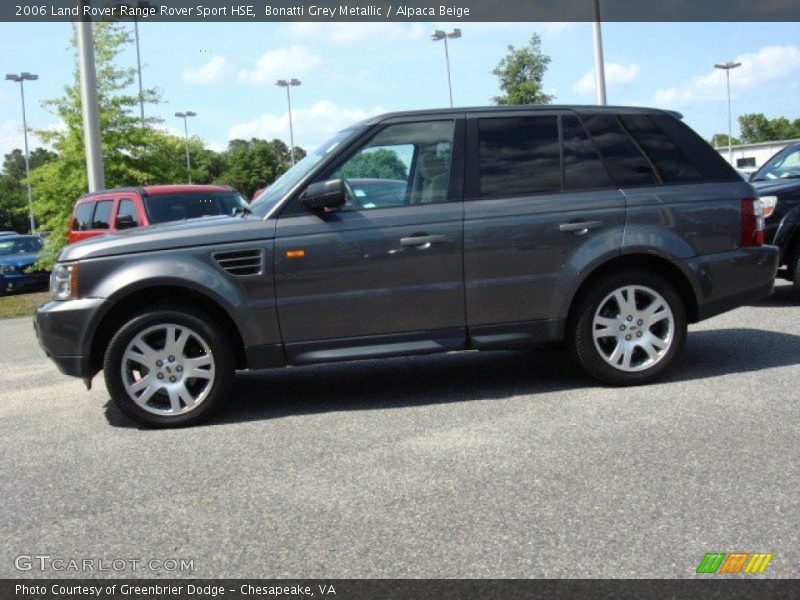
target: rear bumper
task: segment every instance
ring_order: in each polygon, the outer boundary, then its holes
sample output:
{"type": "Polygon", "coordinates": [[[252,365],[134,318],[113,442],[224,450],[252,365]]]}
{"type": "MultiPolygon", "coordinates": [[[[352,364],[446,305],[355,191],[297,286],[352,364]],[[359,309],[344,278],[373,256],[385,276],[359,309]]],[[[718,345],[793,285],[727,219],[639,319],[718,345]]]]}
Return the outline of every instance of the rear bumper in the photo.
{"type": "Polygon", "coordinates": [[[94,375],[90,362],[92,334],[99,319],[108,307],[108,301],[103,299],[81,299],[66,301],[54,301],[43,304],[37,309],[34,319],[34,328],[40,345],[46,354],[56,365],[61,372],[67,375],[84,378],[94,375]]]}
{"type": "Polygon", "coordinates": [[[687,264],[694,276],[698,302],[698,320],[703,320],[728,311],[743,305],[755,302],[771,294],[773,290],[779,261],[779,249],[774,246],[765,245],[760,247],[744,248],[731,252],[697,257],[688,260],[687,264]]]}

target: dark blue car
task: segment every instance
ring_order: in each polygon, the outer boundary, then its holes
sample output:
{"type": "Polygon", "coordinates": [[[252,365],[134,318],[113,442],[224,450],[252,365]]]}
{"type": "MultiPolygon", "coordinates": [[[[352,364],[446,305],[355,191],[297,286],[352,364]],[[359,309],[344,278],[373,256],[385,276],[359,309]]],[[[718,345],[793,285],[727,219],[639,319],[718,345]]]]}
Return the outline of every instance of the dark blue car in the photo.
{"type": "Polygon", "coordinates": [[[43,238],[36,235],[15,235],[0,237],[0,295],[22,289],[41,288],[47,284],[49,275],[46,271],[31,271],[30,267],[37,261],[44,246],[43,238]]]}

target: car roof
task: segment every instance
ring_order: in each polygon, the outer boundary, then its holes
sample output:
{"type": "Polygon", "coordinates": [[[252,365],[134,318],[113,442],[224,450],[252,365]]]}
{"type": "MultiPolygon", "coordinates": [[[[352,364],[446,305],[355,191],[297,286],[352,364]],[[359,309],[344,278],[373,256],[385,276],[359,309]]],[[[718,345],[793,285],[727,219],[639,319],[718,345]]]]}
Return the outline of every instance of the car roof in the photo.
{"type": "Polygon", "coordinates": [[[85,194],[78,199],[79,202],[108,195],[122,193],[126,192],[131,193],[135,193],[142,197],[146,197],[170,194],[183,193],[226,192],[235,191],[232,187],[224,185],[206,184],[161,184],[138,187],[127,187],[111,188],[85,194]]]}
{"type": "Polygon", "coordinates": [[[377,124],[389,119],[422,116],[448,115],[456,113],[495,113],[529,111],[572,111],[584,114],[668,114],[682,120],[683,115],[676,111],[645,107],[621,106],[573,105],[538,104],[529,105],[501,105],[443,108],[392,112],[379,115],[363,120],[358,124],[367,126],[377,124]]]}

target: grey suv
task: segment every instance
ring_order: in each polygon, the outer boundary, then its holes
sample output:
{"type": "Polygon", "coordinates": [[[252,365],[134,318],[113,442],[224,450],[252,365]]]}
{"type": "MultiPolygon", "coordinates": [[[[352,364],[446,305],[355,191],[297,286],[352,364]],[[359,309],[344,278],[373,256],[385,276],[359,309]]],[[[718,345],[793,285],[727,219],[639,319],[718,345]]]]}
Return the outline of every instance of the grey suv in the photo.
{"type": "Polygon", "coordinates": [[[778,249],[762,245],[763,217],[752,187],[674,113],[634,108],[533,106],[436,110],[388,114],[354,125],[320,146],[270,186],[252,203],[252,213],[204,218],[142,228],[65,247],[51,276],[53,300],[39,307],[34,321],[42,346],[64,373],[88,380],[102,369],[110,395],[123,412],[145,426],[185,425],[203,420],[226,399],[236,369],[262,369],[325,362],[474,349],[485,350],[565,341],[588,373],[607,384],[634,385],[652,381],[670,367],[684,341],[688,325],[772,293],[778,249]]]}

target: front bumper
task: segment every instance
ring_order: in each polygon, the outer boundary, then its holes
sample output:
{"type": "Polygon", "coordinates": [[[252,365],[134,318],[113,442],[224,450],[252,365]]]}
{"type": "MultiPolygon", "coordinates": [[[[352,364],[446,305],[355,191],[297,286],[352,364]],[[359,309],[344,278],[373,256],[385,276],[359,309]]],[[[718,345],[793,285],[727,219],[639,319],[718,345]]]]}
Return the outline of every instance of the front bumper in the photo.
{"type": "Polygon", "coordinates": [[[93,376],[94,372],[90,360],[93,334],[100,320],[110,304],[106,299],[87,298],[75,300],[48,302],[39,306],[34,317],[34,326],[39,343],[46,355],[54,361],[60,371],[67,375],[84,378],[93,376]]]}
{"type": "Polygon", "coordinates": [[[33,273],[34,274],[20,273],[4,273],[0,275],[0,292],[12,292],[27,288],[36,287],[42,287],[47,285],[49,277],[47,274],[33,273]]]}
{"type": "Polygon", "coordinates": [[[698,320],[704,320],[746,304],[753,303],[771,294],[773,290],[779,261],[779,250],[776,246],[764,245],[764,246],[741,248],[732,252],[696,257],[688,260],[688,265],[693,274],[698,301],[698,320]]]}

